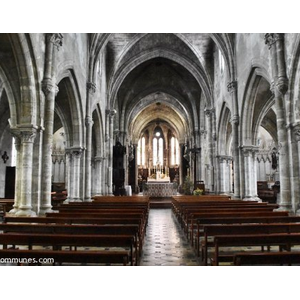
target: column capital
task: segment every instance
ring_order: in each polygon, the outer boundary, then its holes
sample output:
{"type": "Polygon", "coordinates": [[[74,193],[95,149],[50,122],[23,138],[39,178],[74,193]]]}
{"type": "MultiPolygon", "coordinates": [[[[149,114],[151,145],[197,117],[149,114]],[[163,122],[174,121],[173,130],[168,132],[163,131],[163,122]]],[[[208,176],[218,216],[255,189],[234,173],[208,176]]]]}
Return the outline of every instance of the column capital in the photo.
{"type": "Polygon", "coordinates": [[[110,117],[111,118],[112,118],[116,115],[117,111],[114,109],[106,109],[106,115],[110,117]]]}
{"type": "Polygon", "coordinates": [[[259,148],[258,146],[250,145],[244,145],[242,146],[241,147],[241,148],[244,154],[244,156],[247,156],[251,154],[257,154],[255,153],[259,152],[259,148]]]}
{"type": "Polygon", "coordinates": [[[287,129],[288,127],[291,131],[291,135],[293,143],[294,142],[299,142],[300,140],[300,122],[295,122],[297,123],[294,123],[287,125],[287,129]]]}
{"type": "Polygon", "coordinates": [[[206,108],[204,111],[206,116],[211,116],[215,113],[215,109],[213,108],[206,108]]]}
{"type": "Polygon", "coordinates": [[[86,86],[89,93],[94,94],[96,91],[96,84],[92,82],[87,82],[86,86]]]}
{"type": "Polygon", "coordinates": [[[237,115],[233,115],[230,121],[232,123],[230,124],[239,125],[239,116],[237,115]]]}
{"type": "Polygon", "coordinates": [[[228,82],[227,87],[228,92],[232,93],[236,91],[237,89],[237,81],[230,81],[232,82],[228,82]]]}
{"type": "Polygon", "coordinates": [[[88,116],[86,116],[85,121],[86,126],[92,126],[94,123],[92,117],[88,116]]]}
{"type": "Polygon", "coordinates": [[[62,45],[63,35],[60,33],[48,33],[46,34],[48,42],[54,43],[53,44],[57,49],[59,52],[59,47],[63,46],[62,45]]]}
{"type": "Polygon", "coordinates": [[[94,159],[94,161],[99,162],[101,162],[105,159],[103,157],[99,156],[95,156],[94,159]]]}
{"type": "Polygon", "coordinates": [[[220,160],[218,161],[222,163],[225,162],[232,161],[233,160],[232,156],[223,155],[219,155],[216,157],[220,160]]]}
{"type": "Polygon", "coordinates": [[[271,49],[273,44],[277,42],[278,40],[283,39],[284,34],[282,33],[266,33],[264,38],[265,40],[265,44],[268,45],[269,49],[271,49]]]}
{"type": "Polygon", "coordinates": [[[25,124],[23,125],[17,125],[17,127],[14,127],[10,129],[11,134],[15,137],[16,144],[21,143],[33,143],[37,133],[38,127],[31,124],[25,124]]]}
{"type": "Polygon", "coordinates": [[[68,155],[70,155],[74,157],[78,157],[77,158],[81,157],[82,151],[83,153],[84,148],[79,146],[80,147],[73,147],[67,148],[65,149],[65,153],[68,155]]]}
{"type": "Polygon", "coordinates": [[[288,79],[285,77],[280,77],[277,79],[276,86],[279,92],[283,95],[287,92],[288,88],[288,79]]]}
{"type": "Polygon", "coordinates": [[[58,86],[54,83],[53,83],[51,79],[44,79],[42,82],[42,90],[45,96],[47,97],[50,93],[54,93],[54,94],[56,98],[58,91],[59,93],[59,89],[58,86]]]}

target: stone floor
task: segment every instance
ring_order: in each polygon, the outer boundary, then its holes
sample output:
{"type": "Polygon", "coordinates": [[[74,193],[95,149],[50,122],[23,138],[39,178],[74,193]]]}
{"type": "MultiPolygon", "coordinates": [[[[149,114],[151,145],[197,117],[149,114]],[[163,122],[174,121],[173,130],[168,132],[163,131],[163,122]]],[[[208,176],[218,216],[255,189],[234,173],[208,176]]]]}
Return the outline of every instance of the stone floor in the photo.
{"type": "Polygon", "coordinates": [[[140,262],[140,266],[195,266],[200,265],[199,260],[196,256],[194,251],[188,242],[181,229],[177,221],[173,215],[171,209],[150,209],[147,232],[145,239],[142,256],[140,262]]]}

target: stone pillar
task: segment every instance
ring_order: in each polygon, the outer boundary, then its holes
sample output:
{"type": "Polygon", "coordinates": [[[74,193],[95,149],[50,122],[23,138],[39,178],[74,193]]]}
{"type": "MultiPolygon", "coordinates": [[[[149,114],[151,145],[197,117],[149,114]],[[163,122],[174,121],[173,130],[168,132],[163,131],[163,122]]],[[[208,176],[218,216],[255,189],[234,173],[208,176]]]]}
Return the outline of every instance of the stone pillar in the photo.
{"type": "Polygon", "coordinates": [[[204,151],[206,143],[207,131],[205,130],[201,130],[200,133],[200,144],[201,148],[200,159],[200,165],[201,173],[200,171],[201,176],[200,180],[204,181],[205,177],[205,168],[204,155],[204,151]]]}
{"type": "Polygon", "coordinates": [[[92,82],[88,82],[87,85],[87,113],[85,121],[86,129],[86,142],[85,163],[85,192],[84,201],[88,202],[92,201],[91,198],[91,164],[92,142],[92,130],[93,122],[91,114],[91,99],[95,93],[96,89],[96,85],[92,82]]]}
{"type": "Polygon", "coordinates": [[[114,123],[114,116],[116,115],[116,111],[114,110],[106,110],[106,115],[108,119],[108,131],[109,129],[108,136],[108,161],[107,176],[108,176],[107,180],[108,192],[107,190],[108,195],[113,195],[113,139],[114,129],[113,131],[114,123]]]}
{"type": "Polygon", "coordinates": [[[219,191],[217,191],[221,194],[225,194],[226,187],[225,182],[226,174],[225,176],[226,170],[226,158],[223,156],[218,156],[219,162],[219,170],[218,174],[219,182],[219,191]]]}
{"type": "Polygon", "coordinates": [[[219,164],[219,171],[218,175],[219,183],[219,193],[222,194],[229,194],[230,192],[230,166],[229,162],[230,162],[232,158],[230,156],[220,155],[216,158],[218,158],[219,164]]]}
{"type": "Polygon", "coordinates": [[[82,150],[84,150],[80,147],[76,148],[73,148],[72,150],[73,164],[73,170],[74,174],[73,181],[73,201],[76,202],[81,202],[82,200],[80,196],[80,173],[81,175],[80,169],[80,165],[82,154],[82,150]]]}
{"type": "Polygon", "coordinates": [[[262,200],[258,197],[257,186],[257,154],[259,151],[259,147],[255,147],[254,145],[252,153],[252,166],[253,180],[252,193],[255,200],[260,201],[262,200]]]}
{"type": "Polygon", "coordinates": [[[17,216],[36,216],[36,213],[32,209],[32,172],[33,150],[33,145],[36,134],[36,128],[23,128],[22,129],[20,125],[20,135],[22,147],[21,162],[22,174],[19,183],[21,185],[20,190],[20,194],[18,191],[17,196],[21,195],[20,196],[20,202],[17,201],[18,205],[18,210],[16,213],[17,216]]]}
{"type": "Polygon", "coordinates": [[[42,168],[42,188],[40,210],[39,214],[44,214],[47,212],[51,212],[51,191],[52,159],[53,130],[54,126],[54,114],[55,98],[58,92],[58,88],[55,83],[54,79],[55,67],[55,48],[59,49],[62,44],[62,34],[46,34],[46,45],[45,62],[44,77],[42,83],[42,89],[45,96],[44,130],[43,137],[43,144],[42,149],[43,153],[42,168]]]}
{"type": "Polygon", "coordinates": [[[300,184],[299,180],[300,172],[300,123],[298,122],[293,124],[289,127],[291,138],[292,155],[293,163],[291,167],[293,168],[293,173],[294,175],[291,183],[292,189],[291,189],[294,201],[293,206],[293,211],[297,211],[296,212],[298,216],[300,213],[300,184]]]}
{"type": "Polygon", "coordinates": [[[72,185],[74,172],[73,174],[73,160],[71,151],[66,149],[65,153],[66,155],[66,174],[67,192],[67,199],[63,202],[65,203],[72,202],[73,200],[73,187],[72,185]]]}
{"type": "Polygon", "coordinates": [[[256,153],[258,152],[259,148],[255,146],[243,146],[242,148],[244,160],[244,182],[245,186],[244,195],[244,199],[242,200],[249,200],[251,201],[256,200],[254,201],[260,200],[257,196],[257,184],[256,163],[256,153]]]}
{"type": "Polygon", "coordinates": [[[16,157],[15,179],[15,199],[13,207],[13,209],[9,211],[10,214],[14,214],[17,212],[20,205],[21,197],[21,182],[22,170],[21,166],[22,162],[21,143],[21,139],[19,135],[17,135],[12,132],[12,136],[13,135],[15,139],[16,157]]]}
{"type": "Polygon", "coordinates": [[[233,154],[234,170],[234,197],[236,198],[240,198],[240,172],[239,151],[239,118],[237,106],[237,81],[233,81],[228,83],[227,88],[231,95],[233,106],[233,115],[231,121],[232,128],[232,132],[233,140],[232,138],[233,151],[232,156],[233,154]]]}
{"type": "Polygon", "coordinates": [[[101,157],[96,156],[95,159],[95,175],[94,173],[95,179],[95,186],[94,190],[96,195],[102,195],[102,185],[103,187],[102,179],[102,166],[103,158],[101,157]]]}
{"type": "Polygon", "coordinates": [[[184,181],[183,174],[183,164],[182,160],[183,156],[182,149],[183,151],[183,146],[185,145],[184,143],[180,143],[179,145],[180,153],[180,158],[179,173],[179,183],[177,184],[182,185],[184,181]]]}
{"type": "Polygon", "coordinates": [[[200,138],[200,131],[196,129],[194,132],[195,142],[196,147],[198,150],[198,151],[195,156],[196,160],[196,181],[200,181],[202,177],[201,168],[201,155],[200,138]]]}
{"type": "Polygon", "coordinates": [[[92,201],[91,198],[91,165],[92,135],[92,131],[93,121],[91,117],[86,117],[86,123],[85,121],[86,127],[86,138],[85,163],[85,194],[84,201],[88,202],[92,201]]]}
{"type": "Polygon", "coordinates": [[[208,181],[206,185],[208,189],[212,192],[214,191],[214,177],[213,154],[213,128],[212,130],[213,124],[212,125],[213,120],[213,116],[214,110],[212,109],[205,109],[205,114],[207,118],[207,134],[208,138],[207,142],[208,160],[208,164],[207,168],[208,174],[208,181]]]}
{"type": "Polygon", "coordinates": [[[269,33],[265,35],[265,41],[268,46],[269,45],[273,77],[273,87],[272,91],[274,95],[276,111],[277,131],[278,137],[279,162],[280,192],[280,209],[285,210],[292,210],[291,197],[291,193],[290,170],[288,138],[285,115],[286,115],[285,108],[284,97],[288,88],[288,80],[286,75],[286,71],[284,53],[284,34],[274,33],[269,33]]]}

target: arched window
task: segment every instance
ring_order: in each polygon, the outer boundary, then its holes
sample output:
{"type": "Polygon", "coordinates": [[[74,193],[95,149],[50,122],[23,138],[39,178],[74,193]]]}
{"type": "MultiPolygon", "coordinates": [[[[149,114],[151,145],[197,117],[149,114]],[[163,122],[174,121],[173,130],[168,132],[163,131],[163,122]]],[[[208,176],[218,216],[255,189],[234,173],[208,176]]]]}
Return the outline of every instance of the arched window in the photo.
{"type": "Polygon", "coordinates": [[[180,161],[180,151],[178,139],[176,137],[175,141],[176,153],[175,160],[175,164],[178,165],[179,165],[180,161]]]}
{"type": "Polygon", "coordinates": [[[159,149],[158,153],[159,157],[158,155],[158,160],[160,165],[163,166],[163,158],[164,160],[163,153],[163,149],[164,151],[163,146],[163,139],[161,138],[159,138],[159,149]]]}
{"type": "Polygon", "coordinates": [[[179,161],[180,157],[179,152],[180,154],[179,149],[179,143],[177,139],[178,138],[172,137],[171,140],[171,165],[179,165],[179,161]]]}
{"type": "Polygon", "coordinates": [[[140,165],[141,165],[141,139],[139,139],[137,149],[137,164],[140,165]]]}
{"type": "Polygon", "coordinates": [[[145,166],[145,137],[143,137],[142,140],[142,152],[141,150],[142,158],[142,165],[145,166]]]}
{"type": "Polygon", "coordinates": [[[15,142],[15,138],[12,138],[12,145],[11,160],[11,166],[16,166],[16,153],[15,142]]]}
{"type": "Polygon", "coordinates": [[[145,137],[141,137],[143,138],[139,139],[138,143],[137,152],[137,164],[140,165],[145,166],[146,157],[145,156],[146,147],[145,144],[145,137]]]}
{"type": "Polygon", "coordinates": [[[154,165],[158,164],[157,147],[158,149],[157,145],[158,147],[157,143],[158,145],[157,140],[157,138],[154,138],[153,141],[153,163],[154,165]]]}
{"type": "Polygon", "coordinates": [[[175,139],[173,136],[171,139],[171,165],[174,165],[175,163],[175,139]]]}
{"type": "Polygon", "coordinates": [[[219,66],[221,74],[223,74],[225,66],[225,63],[224,58],[220,50],[219,51],[219,66]]]}

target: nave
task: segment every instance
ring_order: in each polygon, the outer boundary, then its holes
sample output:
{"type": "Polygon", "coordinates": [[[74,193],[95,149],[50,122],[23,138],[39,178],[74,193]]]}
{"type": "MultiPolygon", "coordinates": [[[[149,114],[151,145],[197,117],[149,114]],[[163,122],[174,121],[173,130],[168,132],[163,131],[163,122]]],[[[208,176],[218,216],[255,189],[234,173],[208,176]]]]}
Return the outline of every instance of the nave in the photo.
{"type": "Polygon", "coordinates": [[[199,265],[199,260],[196,256],[194,251],[188,242],[178,222],[170,209],[150,209],[147,232],[146,234],[142,257],[141,256],[140,266],[194,266],[199,265]]]}

